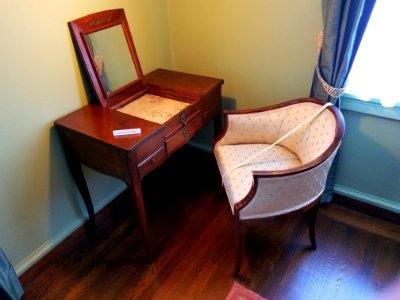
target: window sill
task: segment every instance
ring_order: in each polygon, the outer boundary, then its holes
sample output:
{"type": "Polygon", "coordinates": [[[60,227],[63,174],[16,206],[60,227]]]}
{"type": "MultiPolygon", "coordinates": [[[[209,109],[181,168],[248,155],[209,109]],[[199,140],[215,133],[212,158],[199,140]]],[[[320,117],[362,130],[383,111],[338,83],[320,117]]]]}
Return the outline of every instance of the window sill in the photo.
{"type": "Polygon", "coordinates": [[[364,101],[357,98],[353,96],[348,94],[344,94],[341,98],[341,109],[346,110],[358,112],[362,113],[381,117],[396,120],[400,120],[400,108],[397,106],[388,108],[383,106],[377,101],[372,100],[370,101],[364,101]]]}

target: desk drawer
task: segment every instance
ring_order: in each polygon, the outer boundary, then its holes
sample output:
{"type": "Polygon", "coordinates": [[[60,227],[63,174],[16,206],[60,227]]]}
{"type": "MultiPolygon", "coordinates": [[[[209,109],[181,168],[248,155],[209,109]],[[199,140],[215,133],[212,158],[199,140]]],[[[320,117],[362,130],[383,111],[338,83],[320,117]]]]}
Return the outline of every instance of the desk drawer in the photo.
{"type": "Polygon", "coordinates": [[[171,135],[166,136],[165,144],[166,150],[168,156],[180,147],[188,142],[193,136],[201,128],[203,124],[201,111],[199,109],[189,120],[185,121],[185,125],[180,126],[170,134],[171,135]]]}
{"type": "Polygon", "coordinates": [[[165,161],[166,157],[165,148],[162,146],[155,152],[138,164],[138,170],[141,177],[142,177],[152,170],[160,165],[165,161]]]}

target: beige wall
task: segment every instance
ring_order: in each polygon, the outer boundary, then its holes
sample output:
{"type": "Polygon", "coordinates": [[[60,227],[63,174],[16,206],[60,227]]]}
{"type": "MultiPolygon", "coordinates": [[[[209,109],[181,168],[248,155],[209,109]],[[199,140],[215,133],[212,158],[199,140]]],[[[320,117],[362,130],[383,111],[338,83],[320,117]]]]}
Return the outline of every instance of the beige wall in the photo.
{"type": "MultiPolygon", "coordinates": [[[[52,121],[88,103],[68,28],[67,22],[93,12],[113,8],[124,8],[136,43],[136,47],[145,73],[159,67],[172,68],[168,24],[167,3],[162,0],[133,0],[129,1],[115,0],[59,0],[55,1],[45,0],[30,1],[20,0],[10,1],[0,0],[0,32],[1,36],[0,53],[0,92],[2,107],[0,113],[1,132],[0,159],[0,245],[19,272],[82,223],[82,215],[79,208],[80,198],[68,172],[58,138],[54,131],[52,121]]],[[[106,202],[124,187],[119,182],[93,172],[88,171],[96,202],[106,202]]]]}
{"type": "MultiPolygon", "coordinates": [[[[252,107],[308,95],[316,52],[315,45],[316,36],[321,26],[319,1],[311,0],[290,1],[286,0],[212,0],[193,1],[181,0],[100,0],[64,0],[10,1],[0,0],[0,32],[2,41],[0,45],[0,93],[2,104],[0,115],[0,171],[0,245],[20,273],[81,224],[83,219],[80,207],[80,197],[68,171],[58,137],[52,125],[54,120],[87,103],[87,98],[67,25],[68,21],[96,11],[121,7],[125,9],[144,73],[160,67],[224,78],[223,96],[237,99],[239,107],[252,107]]],[[[124,188],[121,182],[86,169],[89,185],[98,210],[124,188]]]]}
{"type": "Polygon", "coordinates": [[[297,1],[287,0],[206,0],[198,1],[176,0],[169,0],[171,37],[174,68],[178,70],[216,76],[226,79],[223,88],[223,95],[238,100],[238,108],[249,108],[278,102],[285,100],[309,95],[314,63],[316,58],[316,41],[317,35],[322,25],[320,1],[310,0],[301,0],[297,1]]]}

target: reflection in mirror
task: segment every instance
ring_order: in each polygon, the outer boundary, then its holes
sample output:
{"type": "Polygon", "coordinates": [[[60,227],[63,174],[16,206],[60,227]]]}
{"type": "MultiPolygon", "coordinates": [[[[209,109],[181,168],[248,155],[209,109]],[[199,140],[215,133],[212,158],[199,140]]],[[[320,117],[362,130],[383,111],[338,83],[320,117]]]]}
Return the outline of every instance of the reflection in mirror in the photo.
{"type": "Polygon", "coordinates": [[[86,35],[85,38],[92,53],[96,65],[97,71],[107,94],[133,81],[138,79],[135,68],[121,25],[117,25],[109,28],[91,33],[86,35]]]}

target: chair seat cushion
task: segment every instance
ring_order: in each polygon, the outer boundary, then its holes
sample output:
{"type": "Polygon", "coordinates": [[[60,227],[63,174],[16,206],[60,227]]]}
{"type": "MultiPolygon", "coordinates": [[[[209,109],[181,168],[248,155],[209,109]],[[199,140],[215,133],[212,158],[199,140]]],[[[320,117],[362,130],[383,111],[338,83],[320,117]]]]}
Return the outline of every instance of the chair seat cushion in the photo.
{"type": "Polygon", "coordinates": [[[301,161],[297,155],[284,147],[276,145],[257,156],[249,162],[242,166],[236,167],[248,159],[267,148],[270,144],[241,144],[239,145],[226,145],[218,146],[214,149],[215,155],[225,188],[232,210],[235,204],[244,198],[248,193],[252,187],[253,181],[252,171],[272,171],[288,169],[301,166],[301,161]]]}

